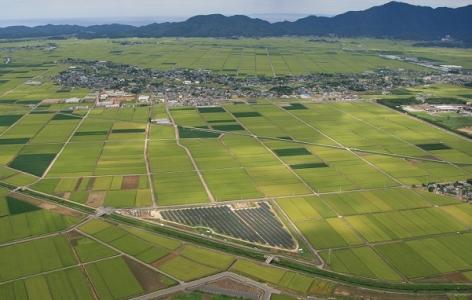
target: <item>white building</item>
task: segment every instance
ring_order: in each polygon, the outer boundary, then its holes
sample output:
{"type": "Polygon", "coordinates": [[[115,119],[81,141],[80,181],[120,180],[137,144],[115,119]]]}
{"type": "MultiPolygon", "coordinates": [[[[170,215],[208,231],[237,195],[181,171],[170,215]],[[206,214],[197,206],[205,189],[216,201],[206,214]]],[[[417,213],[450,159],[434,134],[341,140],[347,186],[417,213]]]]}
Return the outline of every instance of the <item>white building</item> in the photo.
{"type": "Polygon", "coordinates": [[[151,122],[152,123],[160,125],[170,125],[172,124],[170,120],[168,119],[152,119],[151,122]]]}
{"type": "Polygon", "coordinates": [[[73,98],[69,98],[64,100],[64,103],[70,104],[71,103],[78,103],[82,100],[80,98],[74,97],[73,98]]]}
{"type": "Polygon", "coordinates": [[[150,101],[150,96],[146,95],[140,95],[138,98],[138,102],[143,103],[149,103],[150,101]]]}

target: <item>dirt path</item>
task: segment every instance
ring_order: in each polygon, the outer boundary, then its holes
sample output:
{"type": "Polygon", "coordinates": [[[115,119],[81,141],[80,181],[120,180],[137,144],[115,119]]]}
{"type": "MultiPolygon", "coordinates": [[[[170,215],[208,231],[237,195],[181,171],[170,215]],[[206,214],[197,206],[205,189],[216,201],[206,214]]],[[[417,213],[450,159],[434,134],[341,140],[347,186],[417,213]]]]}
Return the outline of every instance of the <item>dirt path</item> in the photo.
{"type": "Polygon", "coordinates": [[[284,109],[278,105],[272,104],[278,108],[299,121],[320,134],[332,141],[337,145],[342,148],[349,152],[353,155],[360,159],[381,173],[395,182],[400,186],[404,186],[403,185],[400,181],[369,161],[364,158],[356,152],[355,152],[350,148],[345,146],[330,136],[326,134],[317,128],[313,126],[296,115],[289,111],[284,109]]]}
{"type": "Polygon", "coordinates": [[[59,152],[56,155],[52,162],[51,162],[41,178],[42,179],[44,179],[47,175],[56,162],[59,158],[67,146],[71,141],[75,134],[87,118],[92,109],[93,108],[89,108],[89,109],[85,115],[83,116],[81,120],[74,129],[67,140],[63,145],[63,146],[59,152]]]}
{"type": "MultiPolygon", "coordinates": [[[[151,127],[149,121],[146,127],[146,133],[144,149],[144,154],[146,169],[151,196],[152,203],[152,207],[157,207],[157,202],[152,172],[149,157],[149,149],[150,133],[151,127]]],[[[152,116],[152,105],[149,110],[149,118],[153,117],[152,116]]]]}
{"type": "Polygon", "coordinates": [[[96,238],[95,237],[84,232],[77,228],[77,231],[81,234],[103,245],[108,248],[109,248],[134,261],[155,271],[172,279],[176,281],[177,282],[182,283],[182,281],[169,274],[166,273],[158,269],[151,265],[149,265],[143,262],[132,256],[131,256],[117,248],[96,238]]]}
{"type": "Polygon", "coordinates": [[[195,171],[196,171],[201,182],[208,196],[208,198],[212,203],[216,202],[216,201],[207,184],[201,172],[198,167],[198,166],[191,153],[189,149],[180,143],[180,137],[178,127],[169,110],[168,106],[166,104],[166,111],[175,129],[176,141],[177,145],[186,151],[187,155],[191,161],[195,171]]]}

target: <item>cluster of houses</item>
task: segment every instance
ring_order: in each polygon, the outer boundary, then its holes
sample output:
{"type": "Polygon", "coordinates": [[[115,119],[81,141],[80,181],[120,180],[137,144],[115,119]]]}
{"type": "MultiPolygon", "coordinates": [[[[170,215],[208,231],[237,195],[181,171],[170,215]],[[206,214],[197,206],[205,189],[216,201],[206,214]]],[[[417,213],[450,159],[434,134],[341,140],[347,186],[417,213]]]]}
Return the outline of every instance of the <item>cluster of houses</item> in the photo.
{"type": "Polygon", "coordinates": [[[459,198],[467,202],[472,203],[472,179],[470,179],[466,181],[459,181],[452,183],[430,183],[425,186],[428,190],[430,192],[447,195],[451,195],[459,198]]]}
{"type": "Polygon", "coordinates": [[[138,96],[137,102],[145,103],[154,99],[164,99],[172,105],[204,106],[216,104],[224,100],[237,99],[264,98],[307,98],[325,101],[357,100],[358,94],[365,91],[376,91],[386,93],[400,87],[416,86],[425,84],[425,78],[431,83],[443,83],[444,77],[448,80],[460,80],[466,74],[450,74],[434,75],[430,72],[419,71],[382,69],[356,74],[315,74],[280,76],[240,76],[218,73],[206,70],[173,69],[165,71],[159,70],[138,68],[133,66],[103,61],[90,61],[69,59],[65,61],[72,66],[57,76],[55,80],[58,85],[67,88],[79,87],[99,91],[120,91],[118,92],[104,92],[99,95],[96,105],[106,107],[116,107],[132,99],[136,95],[152,95],[149,98],[138,96]]]}

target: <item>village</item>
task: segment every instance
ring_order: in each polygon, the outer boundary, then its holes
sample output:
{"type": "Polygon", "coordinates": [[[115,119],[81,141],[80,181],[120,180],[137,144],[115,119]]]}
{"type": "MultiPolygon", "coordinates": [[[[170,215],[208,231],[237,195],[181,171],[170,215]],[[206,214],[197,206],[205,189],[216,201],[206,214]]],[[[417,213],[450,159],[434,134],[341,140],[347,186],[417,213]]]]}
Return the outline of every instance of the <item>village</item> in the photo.
{"type": "Polygon", "coordinates": [[[472,179],[465,181],[458,181],[451,183],[430,183],[424,186],[428,191],[434,193],[444,195],[448,195],[456,197],[463,200],[463,201],[471,203],[472,201],[472,179]]]}
{"type": "Polygon", "coordinates": [[[212,105],[221,101],[239,99],[264,98],[298,98],[315,99],[319,101],[357,101],[360,93],[367,91],[376,91],[383,94],[387,94],[400,87],[414,86],[423,84],[446,83],[453,82],[459,84],[472,81],[469,74],[432,74],[403,70],[396,71],[384,69],[366,72],[354,75],[340,74],[316,74],[276,77],[252,76],[241,77],[204,70],[171,69],[166,71],[147,69],[142,69],[132,66],[102,61],[68,60],[64,61],[71,66],[55,78],[55,83],[65,89],[78,87],[90,89],[101,93],[96,105],[106,107],[117,107],[125,99],[135,97],[139,103],[145,103],[151,101],[165,101],[170,105],[199,106],[212,105]],[[148,95],[142,97],[138,95],[148,95]]]}

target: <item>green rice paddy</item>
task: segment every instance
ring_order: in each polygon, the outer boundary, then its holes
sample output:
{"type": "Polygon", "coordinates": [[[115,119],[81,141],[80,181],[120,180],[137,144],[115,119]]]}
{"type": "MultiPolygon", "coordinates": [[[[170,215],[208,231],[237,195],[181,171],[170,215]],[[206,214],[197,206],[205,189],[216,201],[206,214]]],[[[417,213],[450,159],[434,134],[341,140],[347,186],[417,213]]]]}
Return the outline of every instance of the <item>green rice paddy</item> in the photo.
{"type": "MultiPolygon", "coordinates": [[[[42,178],[32,185],[34,189],[94,207],[105,206],[120,208],[183,205],[219,201],[247,200],[276,197],[281,207],[332,270],[369,278],[396,281],[438,277],[445,273],[469,271],[468,256],[458,253],[435,260],[435,253],[416,261],[423,266],[409,270],[410,264],[398,262],[392,253],[421,253],[425,243],[440,243],[429,249],[445,250],[440,241],[444,238],[452,239],[450,243],[466,241],[472,224],[469,206],[459,204],[456,200],[406,188],[428,182],[451,181],[470,178],[472,157],[468,141],[373,103],[291,104],[281,101],[259,100],[251,104],[228,104],[221,107],[172,109],[169,116],[163,106],[103,110],[94,108],[81,122],[74,119],[53,119],[54,113],[40,114],[28,113],[3,135],[11,139],[24,139],[26,144],[18,144],[6,162],[5,181],[28,174],[42,178]],[[179,128],[145,124],[150,114],[175,120],[179,128]],[[61,127],[67,131],[61,137],[49,135],[48,130],[58,131],[61,127]],[[31,123],[38,130],[25,134],[31,123]],[[150,174],[146,170],[145,155],[149,162],[150,174]],[[208,129],[220,130],[221,134],[210,133],[208,129]],[[145,152],[145,140],[148,135],[149,141],[145,152]]],[[[169,254],[170,250],[129,235],[125,230],[107,229],[95,236],[117,249],[146,263],[152,263],[169,254]]],[[[177,278],[188,280],[215,273],[226,268],[209,264],[198,265],[194,259],[183,255],[163,263],[162,268],[177,278]],[[194,274],[184,273],[186,269],[196,270],[194,274]],[[179,272],[177,266],[188,266],[179,272]]],[[[27,228],[20,234],[16,225],[17,236],[31,236],[27,228]]],[[[9,149],[13,143],[6,143],[0,146],[9,149]]]]}
{"type": "MultiPolygon", "coordinates": [[[[73,108],[63,104],[38,105],[42,100],[84,96],[90,91],[79,89],[60,91],[49,79],[67,66],[51,63],[66,57],[107,60],[166,70],[173,68],[201,68],[239,76],[361,72],[381,67],[415,69],[412,65],[380,58],[377,51],[386,48],[470,68],[470,53],[459,49],[438,50],[412,47],[410,43],[370,40],[340,40],[334,43],[315,43],[307,39],[285,38],[256,40],[170,39],[150,39],[128,46],[108,40],[57,40],[58,49],[48,54],[40,50],[19,50],[12,55],[15,63],[0,75],[0,182],[5,185],[25,187],[92,207],[135,208],[168,207],[231,201],[251,202],[272,198],[289,218],[285,220],[299,230],[312,249],[302,249],[307,257],[316,251],[330,270],[359,277],[392,282],[471,282],[472,212],[470,205],[453,198],[431,194],[416,187],[431,182],[450,182],[472,178],[472,149],[470,141],[371,102],[317,104],[312,102],[258,99],[250,102],[227,103],[212,107],[173,107],[168,110],[162,105],[108,109],[91,107],[73,108]],[[175,126],[148,124],[149,117],[175,120],[175,126]],[[44,82],[37,86],[23,84],[28,79],[35,78],[44,82]]],[[[84,218],[82,214],[19,199],[14,193],[0,188],[0,298],[15,299],[94,299],[123,299],[137,296],[177,284],[177,280],[189,281],[228,270],[276,286],[290,293],[328,297],[333,295],[334,283],[207,249],[137,229],[93,219],[75,228],[84,218]],[[152,278],[153,285],[142,278],[152,278]]],[[[435,98],[446,97],[453,87],[444,87],[432,92],[435,98]]]]}
{"type": "Polygon", "coordinates": [[[319,197],[284,199],[279,200],[279,204],[303,233],[309,242],[318,250],[329,267],[338,272],[358,275],[363,277],[393,281],[410,280],[438,277],[445,273],[461,272],[470,269],[469,258],[464,252],[470,237],[470,228],[472,217],[470,206],[452,198],[441,196],[432,197],[426,192],[417,193],[413,190],[393,189],[376,191],[323,195],[319,197]]]}

